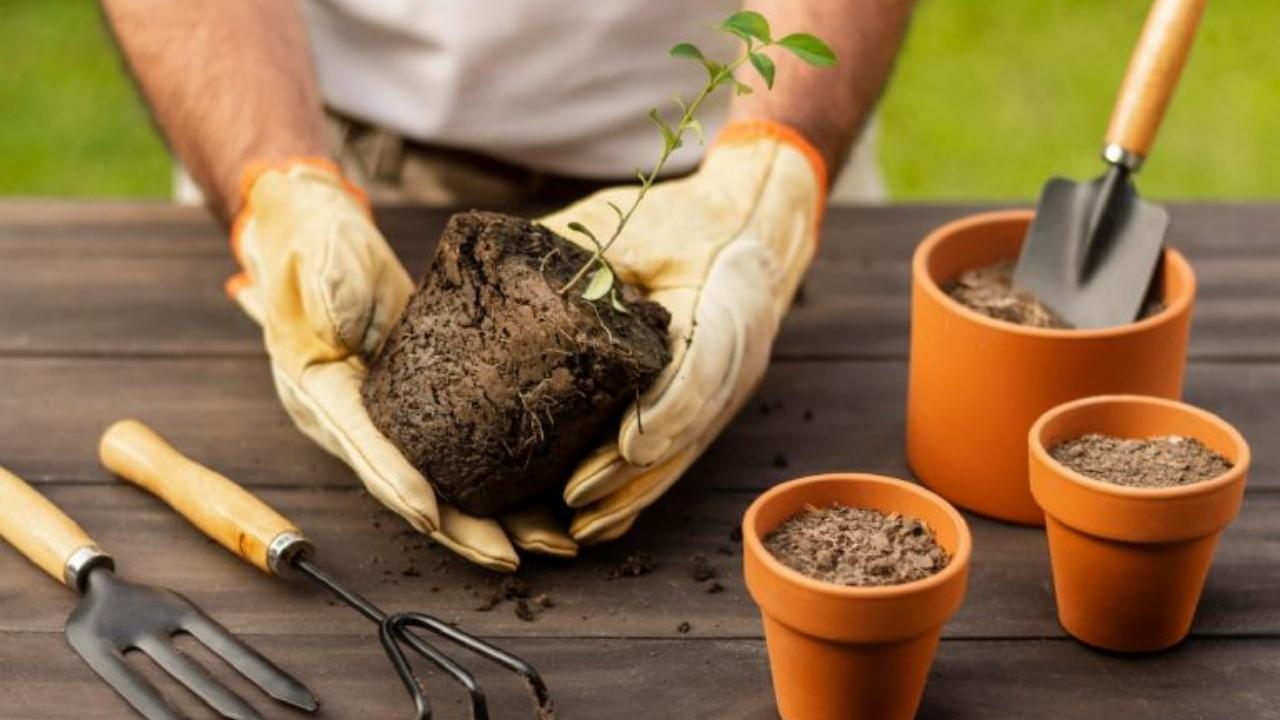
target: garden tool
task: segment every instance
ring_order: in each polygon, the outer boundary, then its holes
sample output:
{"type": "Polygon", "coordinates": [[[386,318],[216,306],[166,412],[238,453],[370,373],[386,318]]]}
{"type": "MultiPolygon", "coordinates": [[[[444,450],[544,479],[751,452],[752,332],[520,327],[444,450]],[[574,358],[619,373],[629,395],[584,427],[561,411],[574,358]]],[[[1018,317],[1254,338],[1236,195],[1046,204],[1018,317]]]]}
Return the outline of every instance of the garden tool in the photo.
{"type": "Polygon", "coordinates": [[[182,716],[151,684],[126,664],[124,653],[139,650],[225,718],[245,720],[262,718],[253,707],[224,687],[203,668],[172,644],[176,633],[190,634],[276,700],[303,710],[315,711],[319,703],[308,689],[174,592],[127,583],[116,575],[112,558],[100,549],[76,522],[20,478],[0,468],[0,534],[42,570],[80,593],[83,599],[66,621],[67,641],[94,671],[143,716],[152,720],[181,720],[182,716]]]}
{"type": "Polygon", "coordinates": [[[122,420],[113,424],[102,436],[99,450],[102,464],[116,474],[159,497],[208,535],[233,553],[271,575],[280,576],[294,571],[312,580],[379,627],[380,641],[416,706],[416,719],[425,720],[431,717],[430,703],[401,646],[406,645],[466,687],[474,720],[488,720],[486,695],[472,674],[448,656],[411,631],[415,629],[427,630],[522,676],[533,696],[539,718],[554,718],[553,704],[538,672],[530,664],[497,647],[432,616],[415,612],[385,613],[314,563],[314,547],[295,524],[229,479],[183,456],[150,428],[135,420],[122,420]]]}
{"type": "Polygon", "coordinates": [[[1132,56],[1111,117],[1102,154],[1108,168],[1102,177],[1083,183],[1055,177],[1045,184],[1012,279],[1016,288],[1031,293],[1074,328],[1104,328],[1133,322],[1141,311],[1161,258],[1168,218],[1164,208],[1139,200],[1132,179],[1148,154],[1188,54],[1205,0],[1155,0],[1132,56]]]}

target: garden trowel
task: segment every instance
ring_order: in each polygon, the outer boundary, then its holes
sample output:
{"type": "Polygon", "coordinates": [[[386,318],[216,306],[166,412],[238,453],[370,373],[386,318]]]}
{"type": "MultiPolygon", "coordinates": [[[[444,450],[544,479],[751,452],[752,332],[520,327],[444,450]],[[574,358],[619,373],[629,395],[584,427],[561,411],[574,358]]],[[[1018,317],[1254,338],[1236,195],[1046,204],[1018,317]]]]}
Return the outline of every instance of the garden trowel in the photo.
{"type": "Polygon", "coordinates": [[[1161,257],[1168,218],[1165,209],[1139,199],[1132,181],[1149,150],[1189,51],[1205,0],[1155,0],[1132,56],[1110,120],[1102,155],[1108,166],[1104,175],[1087,183],[1053,177],[1043,188],[1034,220],[1028,232],[1013,277],[1015,288],[1031,293],[1074,328],[1102,328],[1132,323],[1139,315],[1161,257]]]}

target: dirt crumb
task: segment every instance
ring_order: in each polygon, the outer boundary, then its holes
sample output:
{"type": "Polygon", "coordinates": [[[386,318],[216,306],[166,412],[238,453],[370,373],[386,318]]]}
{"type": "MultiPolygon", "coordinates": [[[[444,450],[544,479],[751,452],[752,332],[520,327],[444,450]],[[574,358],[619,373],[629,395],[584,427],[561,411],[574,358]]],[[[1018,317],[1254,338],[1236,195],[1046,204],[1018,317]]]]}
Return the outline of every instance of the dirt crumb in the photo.
{"type": "Polygon", "coordinates": [[[690,575],[696,582],[701,582],[715,578],[718,572],[705,555],[699,554],[695,554],[690,559],[690,575]]]}
{"type": "Polygon", "coordinates": [[[764,539],[765,547],[783,564],[810,577],[826,582],[850,586],[877,586],[898,584],[922,579],[941,571],[950,561],[950,556],[936,541],[932,531],[921,520],[895,512],[885,513],[875,509],[834,504],[823,508],[809,506],[786,520],[764,539]]]}
{"type": "Polygon", "coordinates": [[[678,625],[677,630],[680,634],[688,634],[691,630],[691,624],[685,620],[678,625]]]}
{"type": "Polygon", "coordinates": [[[643,551],[636,551],[627,556],[617,569],[617,575],[621,577],[638,577],[646,575],[655,570],[657,566],[656,562],[650,553],[643,551]]]}
{"type": "Polygon", "coordinates": [[[722,593],[725,589],[721,583],[714,581],[707,584],[704,589],[707,594],[717,594],[722,593]]]}
{"type": "Polygon", "coordinates": [[[532,605],[526,599],[519,599],[514,606],[514,614],[521,620],[527,622],[533,622],[537,615],[532,605]]]}
{"type": "Polygon", "coordinates": [[[1084,435],[1054,446],[1049,452],[1054,459],[1079,473],[1098,480],[1129,487],[1176,487],[1213,479],[1232,468],[1231,462],[1196,439],[1175,435],[1142,439],[1121,438],[1094,433],[1084,435]]]}

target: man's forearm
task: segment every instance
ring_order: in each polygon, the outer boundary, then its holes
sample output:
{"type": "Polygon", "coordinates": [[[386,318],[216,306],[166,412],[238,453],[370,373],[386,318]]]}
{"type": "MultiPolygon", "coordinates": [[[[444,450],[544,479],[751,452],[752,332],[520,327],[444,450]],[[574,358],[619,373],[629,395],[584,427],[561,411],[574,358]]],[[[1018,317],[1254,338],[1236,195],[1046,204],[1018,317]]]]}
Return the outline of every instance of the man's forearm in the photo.
{"type": "Polygon", "coordinates": [[[768,118],[795,127],[814,143],[827,160],[831,178],[835,177],[882,92],[909,20],[914,0],[747,0],[745,8],[759,11],[769,19],[776,38],[792,32],[808,32],[822,38],[837,53],[837,66],[829,69],[815,68],[783,51],[771,52],[777,66],[777,81],[772,91],[766,93],[759,78],[750,79],[757,92],[735,98],[731,112],[731,119],[768,118]]]}
{"type": "Polygon", "coordinates": [[[248,162],[302,155],[326,155],[324,118],[308,48],[305,27],[297,5],[291,0],[228,0],[185,2],[166,0],[102,0],[108,20],[170,146],[199,183],[215,211],[227,218],[238,210],[238,182],[248,162]]]}

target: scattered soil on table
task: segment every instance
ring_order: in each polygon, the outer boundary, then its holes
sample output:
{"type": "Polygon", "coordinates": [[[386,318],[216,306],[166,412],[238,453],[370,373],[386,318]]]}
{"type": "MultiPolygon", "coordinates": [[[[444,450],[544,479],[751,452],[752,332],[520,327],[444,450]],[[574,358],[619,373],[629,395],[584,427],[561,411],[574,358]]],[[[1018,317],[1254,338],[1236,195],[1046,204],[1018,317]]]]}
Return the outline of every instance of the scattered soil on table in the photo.
{"type": "Polygon", "coordinates": [[[545,593],[534,594],[526,582],[514,576],[510,576],[503,579],[501,583],[490,587],[488,591],[473,591],[473,595],[479,599],[474,609],[480,612],[489,612],[505,601],[513,601],[512,609],[517,618],[527,622],[532,622],[545,610],[555,607],[553,599],[545,593]]]}
{"type": "Polygon", "coordinates": [[[701,554],[695,554],[690,559],[690,575],[696,582],[701,582],[715,578],[717,575],[717,571],[706,556],[701,554]]]}
{"type": "MultiPolygon", "coordinates": [[[[1011,260],[1001,260],[991,265],[966,271],[942,285],[943,291],[956,301],[969,308],[997,320],[1030,327],[1068,329],[1072,327],[1031,294],[1014,290],[1012,283],[1015,262],[1011,260]]],[[[1165,305],[1157,298],[1150,298],[1139,315],[1141,319],[1162,311],[1165,305]]]]}
{"type": "Polygon", "coordinates": [[[765,547],[783,564],[805,575],[821,581],[850,586],[875,586],[899,584],[922,579],[941,571],[950,561],[950,556],[936,541],[932,531],[921,520],[898,513],[886,513],[873,509],[834,504],[823,508],[810,506],[789,518],[764,538],[765,547]]]}
{"type": "Polygon", "coordinates": [[[677,628],[677,631],[681,634],[688,634],[691,630],[691,624],[686,621],[680,623],[677,628]]]}
{"type": "Polygon", "coordinates": [[[1075,471],[1094,479],[1128,487],[1175,487],[1209,480],[1230,470],[1233,463],[1194,438],[1179,436],[1154,437],[1145,439],[1121,438],[1093,433],[1055,445],[1049,452],[1054,459],[1075,471]]]}
{"type": "Polygon", "coordinates": [[[657,566],[656,561],[650,553],[643,551],[636,551],[629,554],[615,569],[611,569],[605,577],[610,580],[620,577],[638,577],[646,575],[655,570],[657,566]]]}
{"type": "Polygon", "coordinates": [[[670,360],[666,339],[669,313],[628,284],[618,283],[625,313],[604,302],[591,303],[580,297],[581,286],[562,295],[559,290],[589,257],[589,253],[541,226],[520,218],[485,212],[466,212],[449,220],[430,268],[370,368],[362,399],[376,427],[395,443],[410,462],[430,478],[438,494],[465,512],[490,517],[536,498],[556,494],[579,461],[670,360]]]}

